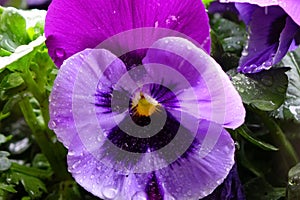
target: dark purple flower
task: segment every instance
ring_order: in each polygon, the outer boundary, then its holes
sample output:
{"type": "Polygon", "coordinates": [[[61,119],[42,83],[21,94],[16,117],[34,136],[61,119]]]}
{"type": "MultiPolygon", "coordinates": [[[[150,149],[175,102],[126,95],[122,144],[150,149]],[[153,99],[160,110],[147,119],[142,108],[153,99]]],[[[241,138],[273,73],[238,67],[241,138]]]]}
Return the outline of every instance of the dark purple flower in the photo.
{"type": "Polygon", "coordinates": [[[0,0],[0,5],[3,6],[6,4],[7,0],[0,0]]]}
{"type": "Polygon", "coordinates": [[[243,52],[240,61],[240,65],[237,70],[244,73],[255,73],[264,70],[270,69],[273,65],[277,63],[285,56],[288,51],[293,49],[300,44],[300,29],[298,24],[300,21],[299,15],[295,15],[295,9],[300,8],[295,2],[294,0],[284,1],[264,1],[260,0],[252,1],[241,0],[233,1],[235,0],[221,1],[222,2],[248,2],[246,3],[234,3],[239,12],[240,16],[247,25],[249,29],[249,38],[248,43],[243,52]],[[292,8],[292,4],[297,6],[292,8]],[[266,7],[259,7],[261,6],[268,6],[266,7]]]}
{"type": "Polygon", "coordinates": [[[28,8],[31,9],[35,8],[40,9],[47,9],[51,1],[52,0],[26,0],[27,2],[28,8]]]}
{"type": "Polygon", "coordinates": [[[139,199],[143,200],[177,199],[190,200],[202,198],[213,192],[225,179],[234,164],[234,142],[225,128],[236,128],[244,122],[245,112],[241,99],[228,78],[221,68],[207,53],[209,49],[209,27],[204,7],[200,1],[160,1],[156,0],[128,1],[79,1],[63,1],[54,0],[50,7],[46,22],[47,44],[51,55],[58,65],[64,61],[56,78],[50,99],[50,128],[54,130],[58,138],[68,149],[68,163],[69,169],[76,181],[93,194],[103,199],[132,200],[139,199]]]}

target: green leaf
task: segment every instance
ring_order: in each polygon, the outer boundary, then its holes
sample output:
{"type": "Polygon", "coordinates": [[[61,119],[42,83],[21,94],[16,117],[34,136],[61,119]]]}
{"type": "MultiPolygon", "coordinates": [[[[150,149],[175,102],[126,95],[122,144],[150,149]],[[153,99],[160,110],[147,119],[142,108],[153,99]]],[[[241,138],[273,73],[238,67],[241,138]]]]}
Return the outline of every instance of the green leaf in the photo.
{"type": "Polygon", "coordinates": [[[83,199],[80,194],[78,184],[74,181],[63,181],[65,182],[61,182],[57,185],[55,185],[55,189],[53,193],[49,194],[46,198],[46,200],[63,200],[67,199],[78,200],[83,199]]]}
{"type": "Polygon", "coordinates": [[[296,51],[288,53],[283,59],[281,64],[279,65],[283,65],[292,69],[286,72],[286,73],[288,77],[289,81],[287,92],[285,100],[283,104],[279,109],[274,112],[275,117],[282,119],[290,120],[294,120],[298,122],[300,122],[300,50],[299,47],[296,51]]]}
{"type": "Polygon", "coordinates": [[[300,163],[299,163],[293,167],[289,170],[288,177],[288,181],[287,194],[288,192],[287,199],[289,200],[300,199],[300,163]]]}
{"type": "Polygon", "coordinates": [[[33,167],[41,169],[50,169],[50,165],[46,157],[42,154],[36,154],[36,155],[33,160],[32,163],[33,167]]]}
{"type": "Polygon", "coordinates": [[[264,142],[254,138],[250,135],[251,133],[251,132],[247,127],[243,125],[244,126],[242,126],[235,130],[236,131],[241,135],[247,140],[253,144],[259,147],[264,150],[271,151],[278,151],[279,149],[270,144],[264,142]]]}
{"type": "Polygon", "coordinates": [[[9,185],[2,183],[0,183],[0,188],[1,190],[5,190],[5,191],[13,193],[17,193],[17,191],[15,190],[13,185],[9,185]]]}
{"type": "Polygon", "coordinates": [[[267,71],[263,71],[259,73],[246,75],[242,74],[237,74],[234,70],[230,70],[228,73],[231,77],[232,82],[242,98],[242,99],[245,104],[250,104],[256,107],[261,110],[266,111],[272,111],[280,107],[284,101],[288,83],[288,79],[285,73],[287,70],[287,68],[280,68],[276,69],[272,69],[267,71]]]}
{"type": "Polygon", "coordinates": [[[1,6],[0,11],[0,22],[1,26],[0,31],[1,38],[0,47],[8,51],[13,52],[14,52],[17,47],[23,44],[27,44],[29,42],[29,38],[26,29],[26,21],[23,17],[18,11],[17,9],[11,7],[9,8],[2,8],[1,6]]]}
{"type": "Polygon", "coordinates": [[[16,70],[21,70],[26,67],[29,67],[30,62],[32,58],[33,58],[37,51],[39,49],[43,46],[45,41],[45,37],[41,36],[35,40],[27,45],[23,45],[18,47],[14,53],[9,56],[5,57],[0,57],[0,71],[7,66],[8,68],[9,69],[13,71],[16,70]]]}
{"type": "Polygon", "coordinates": [[[0,85],[0,89],[2,90],[5,90],[17,87],[21,85],[24,81],[19,73],[11,73],[4,77],[5,78],[1,81],[0,85]]]}
{"type": "Polygon", "coordinates": [[[286,189],[284,188],[278,188],[274,187],[267,182],[262,178],[255,178],[244,185],[245,190],[247,198],[247,199],[252,200],[278,200],[284,197],[285,197],[285,193],[286,189]]]}
{"type": "Polygon", "coordinates": [[[212,49],[211,54],[214,59],[222,66],[225,71],[237,67],[239,62],[239,59],[247,38],[246,29],[244,24],[237,20],[236,21],[232,21],[228,19],[222,18],[219,14],[215,14],[210,17],[211,18],[210,22],[211,28],[212,49]]]}
{"type": "Polygon", "coordinates": [[[0,56],[7,56],[11,53],[15,52],[15,51],[18,46],[25,45],[32,41],[36,39],[43,34],[44,30],[44,23],[46,11],[40,10],[19,10],[11,7],[7,8],[0,7],[0,56]]]}
{"type": "Polygon", "coordinates": [[[202,0],[202,1],[205,5],[206,6],[207,6],[212,2],[216,0],[202,0]]]}
{"type": "Polygon", "coordinates": [[[47,190],[44,183],[39,179],[35,177],[26,175],[26,174],[21,173],[17,172],[12,172],[8,174],[7,181],[12,184],[19,184],[20,181],[24,188],[31,198],[37,198],[41,197],[44,192],[47,192],[47,190]]]}

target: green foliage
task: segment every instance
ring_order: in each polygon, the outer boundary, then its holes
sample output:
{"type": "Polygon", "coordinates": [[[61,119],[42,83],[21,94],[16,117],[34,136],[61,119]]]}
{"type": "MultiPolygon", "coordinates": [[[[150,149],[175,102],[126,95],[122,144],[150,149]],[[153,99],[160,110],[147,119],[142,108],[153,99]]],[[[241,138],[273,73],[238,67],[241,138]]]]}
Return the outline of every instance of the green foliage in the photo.
{"type": "Polygon", "coordinates": [[[241,96],[244,103],[253,105],[261,110],[267,111],[271,111],[276,109],[280,107],[284,101],[287,89],[288,79],[285,73],[288,70],[285,68],[281,68],[277,69],[272,69],[267,71],[263,71],[259,73],[246,75],[242,74],[237,74],[232,70],[228,73],[231,77],[232,82],[241,96]]]}
{"type": "Polygon", "coordinates": [[[288,76],[289,82],[288,86],[285,100],[283,104],[278,110],[274,112],[275,116],[281,119],[294,120],[297,122],[300,122],[300,50],[299,48],[293,52],[288,53],[283,59],[280,65],[281,65],[292,68],[288,71],[286,73],[288,76]]]}
{"type": "Polygon", "coordinates": [[[280,188],[272,187],[268,182],[261,178],[256,178],[245,184],[245,188],[246,194],[249,199],[262,200],[275,200],[284,199],[285,195],[285,188],[280,188]]]}

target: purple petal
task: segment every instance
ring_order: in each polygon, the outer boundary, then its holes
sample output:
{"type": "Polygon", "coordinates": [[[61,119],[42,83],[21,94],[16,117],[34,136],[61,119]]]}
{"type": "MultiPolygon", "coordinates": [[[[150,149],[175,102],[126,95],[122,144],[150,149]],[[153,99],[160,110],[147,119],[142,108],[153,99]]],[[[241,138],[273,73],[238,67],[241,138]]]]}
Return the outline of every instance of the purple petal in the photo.
{"type": "Polygon", "coordinates": [[[158,82],[162,80],[165,85],[172,89],[181,104],[179,108],[176,107],[172,109],[175,111],[179,109],[192,115],[197,119],[204,119],[218,123],[230,128],[236,128],[242,124],[244,120],[245,114],[241,99],[237,92],[232,85],[227,75],[222,70],[220,66],[208,55],[201,49],[196,47],[194,44],[185,39],[173,37],[159,39],[149,50],[143,62],[147,71],[153,79],[153,81],[158,82]]]}
{"type": "Polygon", "coordinates": [[[229,3],[227,2],[246,3],[255,4],[261,6],[261,7],[278,5],[279,6],[284,9],[287,14],[299,25],[300,25],[300,18],[299,14],[300,10],[300,6],[298,0],[220,0],[220,2],[229,3]]]}
{"type": "Polygon", "coordinates": [[[299,26],[300,24],[300,14],[299,16],[300,8],[299,1],[295,0],[286,0],[284,1],[280,1],[279,4],[288,14],[299,26]]]}
{"type": "Polygon", "coordinates": [[[165,194],[171,196],[175,199],[197,199],[202,198],[213,192],[217,186],[223,182],[234,164],[234,143],[229,134],[220,126],[203,120],[200,122],[199,129],[196,139],[199,143],[191,148],[184,157],[180,158],[168,167],[159,170],[155,172],[159,180],[163,183],[163,187],[165,194]],[[210,151],[206,152],[208,145],[209,146],[210,151]],[[217,138],[213,137],[217,136],[217,138]],[[212,144],[208,143],[212,142],[212,144]]]}
{"type": "MultiPolygon", "coordinates": [[[[49,49],[49,54],[59,67],[64,60],[74,54],[87,48],[93,48],[108,38],[122,32],[133,29],[147,27],[158,27],[170,29],[180,32],[192,38],[202,45],[208,53],[210,49],[208,18],[203,4],[199,1],[195,1],[189,0],[185,1],[177,0],[147,0],[135,1],[131,0],[121,1],[109,1],[99,0],[77,1],[69,0],[63,1],[57,0],[53,0],[49,8],[46,19],[45,33],[47,38],[47,45],[49,49]]],[[[133,39],[138,43],[143,43],[143,36],[138,37],[133,39]]],[[[155,31],[152,35],[153,41],[157,39],[155,31]]],[[[133,40],[132,35],[129,40],[133,40]]]]}
{"type": "Polygon", "coordinates": [[[286,18],[286,23],[284,28],[280,35],[279,42],[279,46],[275,56],[274,57],[273,62],[276,63],[278,62],[284,57],[291,47],[291,45],[293,41],[297,34],[300,30],[299,26],[289,17],[286,18]]]}
{"type": "Polygon", "coordinates": [[[224,13],[228,12],[236,14],[238,14],[238,10],[236,8],[234,3],[223,4],[217,1],[213,1],[215,2],[211,2],[209,6],[208,11],[210,13],[224,13]]]}
{"type": "MultiPolygon", "coordinates": [[[[170,165],[158,170],[151,172],[137,173],[137,174],[129,172],[125,174],[117,170],[113,164],[115,163],[114,157],[110,157],[111,164],[103,161],[95,156],[96,152],[91,152],[86,149],[84,144],[78,139],[73,141],[70,147],[68,157],[68,163],[69,169],[76,181],[93,194],[101,198],[107,198],[124,200],[137,198],[138,196],[153,199],[157,199],[162,196],[166,199],[198,199],[206,196],[212,192],[227,176],[234,163],[234,143],[229,134],[219,125],[204,120],[200,122],[198,133],[195,141],[188,151],[180,158],[170,165]]],[[[142,154],[139,159],[141,163],[144,163],[145,167],[160,158],[161,154],[158,154],[154,157],[149,158],[146,154],[142,154]]],[[[176,151],[169,151],[168,154],[172,153],[176,154],[176,151]]],[[[125,164],[125,162],[121,162],[120,165],[125,164]]]]}
{"type": "MultiPolygon", "coordinates": [[[[107,50],[92,50],[88,49],[84,51],[74,55],[63,64],[58,74],[54,84],[50,98],[50,120],[49,124],[50,128],[54,130],[57,135],[59,140],[67,147],[68,147],[77,133],[77,131],[83,129],[88,126],[87,132],[97,130],[98,127],[93,124],[94,121],[97,126],[97,118],[91,119],[87,117],[81,118],[87,113],[94,113],[95,105],[95,92],[98,86],[99,77],[113,83],[114,81],[126,71],[124,64],[107,50]],[[83,101],[86,106],[81,106],[83,101]],[[81,119],[75,122],[77,118],[81,119]],[[109,64],[110,68],[106,69],[109,64]],[[73,109],[75,106],[77,109],[73,109]]],[[[111,121],[110,119],[102,119],[103,123],[108,122],[115,124],[115,121],[111,121]]],[[[98,108],[97,112],[101,112],[100,108],[98,108]]],[[[89,138],[89,134],[85,136],[89,138]]]]}
{"type": "Polygon", "coordinates": [[[214,200],[218,199],[227,200],[245,200],[246,198],[243,189],[241,181],[240,181],[237,169],[237,164],[235,164],[231,170],[229,174],[221,185],[218,186],[218,187],[213,193],[206,197],[200,200],[214,200]]]}
{"type": "MultiPolygon", "coordinates": [[[[256,7],[252,13],[251,17],[251,21],[249,22],[250,36],[248,43],[248,45],[244,51],[240,60],[240,65],[238,70],[244,73],[253,73],[258,72],[264,69],[268,69],[275,63],[273,58],[276,54],[278,50],[280,37],[283,30],[285,26],[287,16],[281,8],[273,6],[272,7],[268,7],[267,11],[263,8],[257,7],[259,6],[252,5],[251,8],[256,7]]],[[[249,15],[249,4],[240,4],[237,7],[239,10],[242,17],[244,14],[249,15]]],[[[282,46],[280,50],[287,48],[287,50],[292,42],[289,38],[286,46],[282,46]]],[[[297,32],[293,32],[290,34],[294,34],[297,32]]]]}

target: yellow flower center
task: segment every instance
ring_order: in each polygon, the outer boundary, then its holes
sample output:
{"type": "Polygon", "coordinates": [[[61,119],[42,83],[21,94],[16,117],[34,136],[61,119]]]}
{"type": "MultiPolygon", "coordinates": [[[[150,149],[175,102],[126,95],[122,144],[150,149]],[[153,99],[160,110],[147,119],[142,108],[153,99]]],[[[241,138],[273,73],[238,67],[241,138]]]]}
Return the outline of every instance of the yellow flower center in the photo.
{"type": "Polygon", "coordinates": [[[132,100],[132,108],[134,111],[134,115],[142,116],[146,116],[147,117],[151,116],[154,112],[159,110],[159,106],[160,104],[154,99],[148,95],[144,94],[140,92],[141,93],[137,93],[135,97],[132,100]]]}

